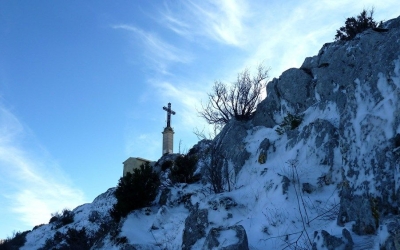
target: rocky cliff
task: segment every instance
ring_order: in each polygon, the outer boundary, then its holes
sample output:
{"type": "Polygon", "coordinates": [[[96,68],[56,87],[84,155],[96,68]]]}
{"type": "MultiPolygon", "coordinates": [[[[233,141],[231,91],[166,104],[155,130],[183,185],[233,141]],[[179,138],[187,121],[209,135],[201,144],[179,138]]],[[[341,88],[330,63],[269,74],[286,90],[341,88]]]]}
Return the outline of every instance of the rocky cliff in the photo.
{"type": "MultiPolygon", "coordinates": [[[[384,29],[371,29],[359,35],[353,41],[325,44],[317,56],[307,58],[300,69],[291,69],[283,73],[279,79],[274,79],[268,86],[268,98],[259,106],[252,124],[271,127],[280,122],[285,112],[302,114],[313,109],[318,109],[327,114],[336,113],[337,120],[330,121],[321,116],[317,116],[310,126],[323,137],[328,136],[330,143],[325,152],[332,152],[336,147],[340,151],[337,156],[340,160],[337,166],[333,166],[333,160],[326,159],[331,168],[339,168],[341,173],[340,184],[340,209],[337,220],[338,225],[342,226],[348,222],[354,221],[353,231],[358,234],[375,234],[384,215],[398,213],[399,199],[399,166],[397,149],[400,145],[400,104],[399,100],[400,88],[400,39],[399,34],[400,18],[386,22],[384,29]]],[[[297,134],[290,136],[293,140],[302,136],[304,129],[297,134]]],[[[320,144],[316,142],[314,146],[318,148],[320,144]]]]}
{"type": "MultiPolygon", "coordinates": [[[[54,239],[58,232],[65,233],[73,227],[76,231],[89,228],[84,232],[95,240],[90,246],[95,249],[312,249],[397,249],[400,244],[400,218],[399,214],[400,186],[400,17],[384,23],[383,28],[363,32],[350,41],[325,44],[317,55],[306,59],[300,68],[287,70],[267,84],[267,98],[261,102],[251,120],[247,122],[230,121],[212,143],[196,149],[201,156],[197,172],[203,174],[203,180],[194,184],[165,185],[156,200],[154,206],[134,211],[114,227],[103,226],[110,221],[106,212],[115,201],[108,192],[91,203],[73,210],[75,222],[58,228],[49,224],[35,229],[27,235],[27,241],[23,249],[36,249],[44,246],[47,239],[54,239]],[[205,168],[210,161],[210,151],[225,160],[218,170],[222,173],[224,192],[215,194],[207,180],[205,168]],[[107,230],[98,234],[101,229],[107,230]]],[[[61,250],[62,241],[54,245],[61,250]]]]}

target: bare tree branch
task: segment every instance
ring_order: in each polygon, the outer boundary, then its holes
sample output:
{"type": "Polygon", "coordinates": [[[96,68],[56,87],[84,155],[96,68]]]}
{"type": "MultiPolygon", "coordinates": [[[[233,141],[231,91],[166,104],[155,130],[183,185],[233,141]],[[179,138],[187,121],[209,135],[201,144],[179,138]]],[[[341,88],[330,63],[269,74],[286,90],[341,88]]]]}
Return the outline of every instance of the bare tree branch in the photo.
{"type": "Polygon", "coordinates": [[[217,80],[214,84],[212,93],[208,93],[208,102],[206,106],[202,106],[202,111],[199,112],[200,117],[203,117],[208,123],[220,126],[224,126],[231,118],[235,118],[237,120],[249,120],[252,114],[261,100],[261,95],[262,91],[265,86],[265,81],[268,76],[268,70],[260,63],[256,76],[251,77],[248,69],[246,69],[242,72],[238,74],[237,79],[230,87],[229,86],[217,80]]]}

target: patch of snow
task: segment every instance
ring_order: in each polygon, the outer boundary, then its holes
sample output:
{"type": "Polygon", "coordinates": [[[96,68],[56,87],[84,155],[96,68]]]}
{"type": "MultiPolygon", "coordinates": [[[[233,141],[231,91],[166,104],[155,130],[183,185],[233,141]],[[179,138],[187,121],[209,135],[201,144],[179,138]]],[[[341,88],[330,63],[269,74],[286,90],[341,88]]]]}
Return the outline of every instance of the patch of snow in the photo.
{"type": "Polygon", "coordinates": [[[335,128],[339,128],[340,116],[336,103],[332,102],[327,102],[325,108],[321,110],[319,107],[318,103],[315,104],[311,106],[306,110],[302,113],[304,114],[303,120],[299,128],[300,129],[308,125],[318,119],[321,119],[329,121],[335,128]]]}
{"type": "Polygon", "coordinates": [[[236,231],[232,229],[226,229],[228,230],[224,230],[220,231],[220,233],[218,237],[218,242],[220,243],[219,247],[225,247],[231,245],[236,244],[240,241],[239,240],[236,235],[236,231]]]}
{"type": "Polygon", "coordinates": [[[380,246],[382,246],[388,238],[390,235],[388,231],[387,225],[381,225],[378,230],[378,238],[375,242],[375,249],[380,249],[380,246]]]}

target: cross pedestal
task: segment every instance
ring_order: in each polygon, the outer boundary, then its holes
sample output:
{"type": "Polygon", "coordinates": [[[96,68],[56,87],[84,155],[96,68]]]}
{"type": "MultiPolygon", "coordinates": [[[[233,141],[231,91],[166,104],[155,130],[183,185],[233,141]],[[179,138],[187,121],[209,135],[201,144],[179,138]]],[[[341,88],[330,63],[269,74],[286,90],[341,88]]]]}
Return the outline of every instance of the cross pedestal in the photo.
{"type": "Polygon", "coordinates": [[[168,154],[173,153],[173,138],[174,132],[171,126],[171,114],[173,115],[177,114],[171,108],[171,103],[168,103],[168,107],[163,106],[163,111],[164,109],[167,113],[167,125],[162,133],[163,135],[163,147],[162,154],[168,154]]]}

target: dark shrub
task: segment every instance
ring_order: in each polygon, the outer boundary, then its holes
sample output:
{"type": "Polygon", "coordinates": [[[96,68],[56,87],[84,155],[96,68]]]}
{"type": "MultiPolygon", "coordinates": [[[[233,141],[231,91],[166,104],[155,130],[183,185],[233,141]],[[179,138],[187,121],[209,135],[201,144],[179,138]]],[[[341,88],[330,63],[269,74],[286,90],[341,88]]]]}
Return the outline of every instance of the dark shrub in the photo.
{"type": "Polygon", "coordinates": [[[58,231],[54,234],[53,238],[47,239],[43,247],[38,250],[56,249],[63,250],[67,250],[71,249],[78,250],[85,250],[90,248],[93,244],[93,240],[87,235],[85,226],[81,230],[77,230],[73,228],[69,228],[65,234],[58,231]]]}
{"type": "Polygon", "coordinates": [[[194,171],[196,170],[197,158],[195,155],[179,155],[175,160],[174,166],[171,169],[171,175],[170,177],[173,182],[178,183],[192,183],[198,180],[194,177],[194,171]]]}
{"type": "Polygon", "coordinates": [[[169,160],[168,160],[164,162],[163,162],[161,166],[161,170],[164,171],[167,169],[170,169],[173,165],[173,161],[169,160]]]}
{"type": "Polygon", "coordinates": [[[64,210],[60,213],[58,212],[50,214],[52,215],[52,216],[49,222],[50,223],[54,223],[56,224],[56,228],[60,228],[61,227],[69,224],[73,222],[74,220],[74,215],[72,211],[68,209],[62,209],[64,210]]]}
{"type": "Polygon", "coordinates": [[[12,237],[7,238],[7,239],[0,243],[0,250],[17,250],[25,244],[26,240],[26,235],[31,231],[25,231],[23,232],[18,232],[14,233],[12,237]]]}
{"type": "Polygon", "coordinates": [[[61,219],[60,217],[61,225],[63,226],[67,225],[73,222],[74,222],[74,215],[72,211],[67,209],[64,209],[62,212],[61,219]]]}
{"type": "Polygon", "coordinates": [[[280,135],[284,134],[286,131],[295,129],[300,125],[302,121],[302,117],[301,116],[293,115],[289,113],[287,113],[287,116],[283,118],[285,119],[283,121],[275,131],[280,135]]]}
{"type": "Polygon", "coordinates": [[[90,222],[94,223],[96,221],[100,219],[100,213],[97,211],[91,211],[88,218],[90,222]]]}
{"type": "Polygon", "coordinates": [[[66,235],[66,242],[68,245],[69,249],[83,250],[90,249],[90,241],[87,236],[85,227],[84,226],[81,230],[77,230],[72,228],[69,228],[66,235]]]}
{"type": "Polygon", "coordinates": [[[49,224],[52,223],[57,222],[59,220],[59,216],[55,215],[57,216],[52,216],[49,222],[49,224]]]}
{"type": "Polygon", "coordinates": [[[33,231],[39,228],[45,224],[39,224],[41,225],[37,225],[33,227],[32,231],[33,231]]]}
{"type": "Polygon", "coordinates": [[[340,27],[340,28],[335,36],[335,40],[338,41],[347,41],[351,40],[358,34],[370,28],[374,28],[381,27],[382,25],[382,21],[378,23],[374,21],[373,16],[374,10],[372,9],[368,12],[364,9],[356,18],[354,17],[347,18],[345,22],[345,26],[340,27]]]}
{"type": "Polygon", "coordinates": [[[117,202],[110,211],[111,217],[117,222],[119,222],[121,218],[126,216],[130,212],[135,209],[141,208],[150,205],[153,200],[155,199],[160,182],[158,175],[153,171],[151,166],[147,163],[142,165],[141,165],[139,169],[134,169],[133,174],[129,173],[125,176],[120,178],[117,188],[115,192],[115,197],[117,198],[117,202]]]}

